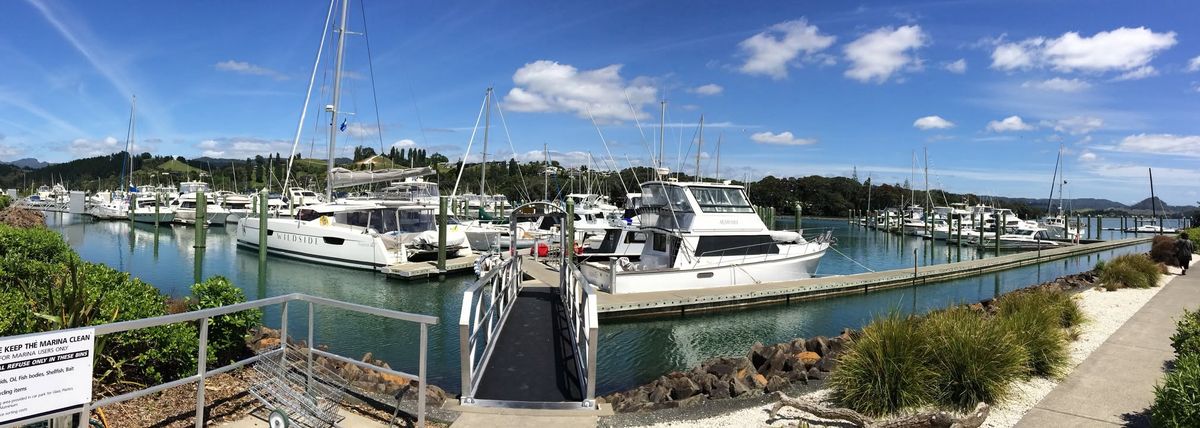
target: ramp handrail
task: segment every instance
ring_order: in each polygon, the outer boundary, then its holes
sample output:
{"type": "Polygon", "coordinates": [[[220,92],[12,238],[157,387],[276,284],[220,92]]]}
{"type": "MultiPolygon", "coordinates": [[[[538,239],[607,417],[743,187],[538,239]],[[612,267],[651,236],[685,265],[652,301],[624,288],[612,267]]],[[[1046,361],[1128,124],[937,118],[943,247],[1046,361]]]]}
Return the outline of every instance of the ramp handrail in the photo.
{"type": "MultiPolygon", "coordinates": [[[[288,341],[288,303],[295,301],[308,303],[307,336],[305,351],[307,355],[307,382],[312,382],[313,355],[322,356],[353,364],[361,368],[393,375],[418,382],[418,426],[424,427],[427,382],[428,326],[439,323],[438,317],[402,312],[346,302],[298,293],[293,293],[243,303],[150,318],[140,319],[57,331],[68,332],[94,329],[95,336],[111,334],[184,322],[199,321],[197,374],[184,378],[115,396],[104,398],[50,414],[38,416],[37,420],[44,420],[75,414],[82,414],[85,422],[92,408],[103,407],[190,383],[197,382],[197,399],[195,427],[204,427],[205,381],[208,377],[233,370],[266,358],[282,356],[288,341]],[[420,327],[418,374],[412,374],[374,365],[313,348],[314,320],[314,305],[320,305],[394,319],[418,323],[420,327]],[[274,305],[281,305],[280,347],[215,369],[207,368],[207,340],[210,319],[217,316],[274,305]]],[[[0,425],[0,428],[23,426],[36,420],[25,420],[0,425]]],[[[18,339],[38,336],[49,332],[39,332],[7,337],[6,339],[18,339]]]]}
{"type": "Polygon", "coordinates": [[[578,368],[581,379],[581,386],[585,393],[582,407],[595,408],[596,370],[596,361],[599,327],[596,292],[579,270],[578,266],[572,263],[565,263],[560,278],[560,295],[567,320],[571,330],[571,336],[576,352],[578,368]]]}
{"type": "Polygon", "coordinates": [[[487,273],[464,291],[459,325],[462,403],[474,403],[474,395],[503,326],[516,302],[522,281],[522,256],[515,255],[487,273]],[[482,292],[484,288],[490,288],[485,300],[482,292]]]}

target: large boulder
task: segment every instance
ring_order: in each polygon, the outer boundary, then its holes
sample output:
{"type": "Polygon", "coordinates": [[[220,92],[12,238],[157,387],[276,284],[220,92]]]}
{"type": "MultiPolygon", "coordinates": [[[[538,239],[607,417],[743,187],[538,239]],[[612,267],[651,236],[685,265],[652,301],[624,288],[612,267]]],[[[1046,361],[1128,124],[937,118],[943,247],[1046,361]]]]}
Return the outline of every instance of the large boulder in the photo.
{"type": "Polygon", "coordinates": [[[806,370],[814,366],[821,360],[821,356],[815,352],[807,351],[796,354],[795,357],[801,362],[803,370],[806,370]]]}
{"type": "Polygon", "coordinates": [[[807,351],[815,352],[822,357],[825,356],[828,351],[828,339],[823,336],[818,336],[807,340],[805,345],[807,351]]]}
{"type": "Polygon", "coordinates": [[[789,381],[779,376],[771,376],[768,380],[764,390],[768,393],[771,393],[784,390],[790,385],[789,381]]]}
{"type": "Polygon", "coordinates": [[[670,396],[670,389],[664,386],[660,385],[655,385],[648,395],[648,403],[660,403],[666,401],[670,396]]]}
{"type": "Polygon", "coordinates": [[[701,387],[687,377],[677,377],[666,381],[670,388],[670,395],[672,399],[677,400],[687,399],[695,395],[701,391],[701,387]]]}

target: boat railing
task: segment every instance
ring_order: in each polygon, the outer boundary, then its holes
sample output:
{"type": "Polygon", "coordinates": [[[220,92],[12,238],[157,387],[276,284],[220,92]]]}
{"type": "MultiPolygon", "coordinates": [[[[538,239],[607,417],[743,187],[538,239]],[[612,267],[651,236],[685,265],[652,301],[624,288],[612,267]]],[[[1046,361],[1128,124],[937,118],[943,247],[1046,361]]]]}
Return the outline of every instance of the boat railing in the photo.
{"type": "MultiPolygon", "coordinates": [[[[100,399],[52,413],[38,416],[40,420],[49,420],[80,413],[86,421],[91,409],[105,407],[179,386],[196,383],[196,409],[195,424],[197,428],[205,426],[205,380],[213,376],[231,371],[268,358],[286,358],[285,349],[296,349],[296,343],[288,344],[288,328],[289,302],[307,302],[307,339],[299,349],[306,359],[304,381],[306,386],[313,384],[313,356],[320,356],[366,369],[418,382],[417,426],[425,426],[428,343],[428,326],[439,323],[438,317],[396,311],[297,293],[293,293],[248,302],[175,314],[57,331],[63,333],[92,331],[95,337],[186,322],[198,323],[199,336],[197,353],[196,374],[180,379],[100,399]],[[419,324],[420,332],[417,375],[379,366],[314,348],[314,306],[323,306],[419,324]],[[207,359],[209,330],[212,319],[219,316],[280,304],[280,343],[278,348],[216,368],[209,368],[207,359]]],[[[5,339],[34,338],[47,332],[41,332],[9,337],[5,339]]],[[[37,421],[23,421],[22,424],[37,421]]]]}
{"type": "Polygon", "coordinates": [[[596,364],[599,328],[596,290],[587,280],[576,264],[568,263],[560,276],[560,295],[567,320],[571,330],[571,336],[577,356],[578,372],[581,376],[585,394],[581,407],[594,408],[596,384],[596,364]]]}
{"type": "Polygon", "coordinates": [[[497,342],[500,333],[508,316],[516,302],[523,276],[521,255],[514,255],[499,266],[492,269],[463,292],[463,297],[459,323],[461,386],[463,403],[472,403],[480,380],[497,342]]]}

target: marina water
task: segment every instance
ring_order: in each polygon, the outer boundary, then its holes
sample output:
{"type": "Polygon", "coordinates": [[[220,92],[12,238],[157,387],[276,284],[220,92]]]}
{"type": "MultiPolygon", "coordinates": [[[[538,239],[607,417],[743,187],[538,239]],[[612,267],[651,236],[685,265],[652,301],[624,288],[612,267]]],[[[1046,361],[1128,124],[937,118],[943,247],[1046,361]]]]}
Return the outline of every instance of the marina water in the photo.
{"type": "MultiPolygon", "coordinates": [[[[153,226],[123,222],[99,222],[80,215],[47,213],[47,225],[62,234],[83,259],[126,271],[173,297],[186,297],[197,277],[225,276],[246,292],[248,300],[296,292],[395,310],[438,316],[441,323],[429,329],[429,382],[457,393],[459,384],[458,325],[462,293],[474,280],[474,275],[454,275],[438,280],[393,281],[380,274],[271,257],[261,276],[256,251],[237,248],[231,229],[210,227],[204,249],[195,248],[194,228],[176,225],[153,226]]],[[[598,395],[630,388],[673,370],[684,370],[714,356],[742,355],[755,342],[771,343],[818,335],[836,335],[844,328],[860,328],[874,316],[893,309],[920,313],[958,303],[973,302],[1067,274],[1088,270],[1100,259],[1107,260],[1119,254],[1148,251],[1148,244],[1111,250],[947,282],[745,310],[638,320],[616,320],[602,323],[598,361],[598,395]]],[[[913,267],[914,255],[919,265],[962,261],[995,255],[990,251],[949,246],[943,243],[887,234],[837,220],[804,219],[805,235],[832,230],[839,243],[822,260],[817,275],[837,275],[913,267]]],[[[412,324],[320,307],[315,317],[315,342],[341,355],[356,356],[369,352],[398,369],[416,373],[418,328],[412,324]]],[[[305,336],[307,308],[290,308],[289,327],[294,338],[305,336]]],[[[265,312],[264,324],[278,328],[280,310],[275,306],[265,312]]],[[[1126,237],[1122,232],[1103,231],[1103,239],[1126,237]]],[[[1119,225],[1119,219],[1105,219],[1105,224],[1119,225]]]]}

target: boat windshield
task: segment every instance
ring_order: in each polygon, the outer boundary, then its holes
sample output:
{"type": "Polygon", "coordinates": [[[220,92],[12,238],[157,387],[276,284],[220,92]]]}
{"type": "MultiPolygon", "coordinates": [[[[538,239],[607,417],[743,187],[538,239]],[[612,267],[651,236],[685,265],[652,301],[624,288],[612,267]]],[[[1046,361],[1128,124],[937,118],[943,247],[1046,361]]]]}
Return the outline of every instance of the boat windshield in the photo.
{"type": "Polygon", "coordinates": [[[754,213],[753,208],[746,199],[741,189],[735,188],[701,187],[690,187],[690,190],[698,203],[701,211],[711,213],[754,213]]]}
{"type": "Polygon", "coordinates": [[[661,184],[647,184],[642,189],[642,205],[648,207],[670,207],[671,210],[677,212],[692,212],[691,208],[686,196],[686,191],[680,187],[676,186],[668,186],[661,184]]]}

